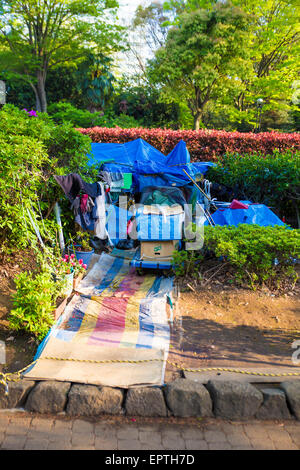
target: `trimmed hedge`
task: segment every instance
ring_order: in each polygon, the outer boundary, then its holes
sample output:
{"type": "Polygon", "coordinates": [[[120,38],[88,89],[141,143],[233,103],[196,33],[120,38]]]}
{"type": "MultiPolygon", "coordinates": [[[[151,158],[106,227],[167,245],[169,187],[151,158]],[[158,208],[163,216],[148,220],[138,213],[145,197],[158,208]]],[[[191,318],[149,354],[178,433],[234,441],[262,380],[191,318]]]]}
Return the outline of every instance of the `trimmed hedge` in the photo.
{"type": "MultiPolygon", "coordinates": [[[[293,230],[283,226],[263,227],[256,225],[240,224],[236,226],[205,226],[204,233],[204,248],[197,251],[181,251],[173,253],[173,264],[176,277],[185,279],[192,278],[200,280],[203,272],[207,271],[207,258],[217,262],[216,269],[224,263],[232,268],[232,272],[237,284],[246,284],[253,289],[263,286],[273,289],[288,289],[298,280],[297,266],[295,261],[300,255],[300,230],[293,230]]],[[[226,280],[231,282],[230,278],[226,280]]]]}
{"type": "Polygon", "coordinates": [[[232,154],[228,154],[220,158],[218,164],[210,168],[206,176],[209,180],[230,188],[234,188],[236,198],[240,200],[250,200],[257,203],[261,203],[271,206],[272,210],[280,214],[281,217],[291,215],[298,211],[300,215],[300,198],[299,194],[300,180],[300,152],[285,151],[281,153],[275,152],[271,155],[243,154],[245,155],[232,154]]]}
{"type": "Polygon", "coordinates": [[[142,138],[166,155],[171,152],[180,140],[185,140],[193,161],[215,161],[224,154],[236,152],[240,154],[254,153],[271,154],[275,151],[285,152],[288,149],[294,152],[300,149],[300,134],[296,133],[288,134],[275,132],[258,134],[220,131],[214,130],[198,130],[200,131],[186,130],[150,129],[139,128],[127,129],[93,127],[95,128],[78,129],[81,133],[89,136],[93,142],[110,143],[123,143],[131,141],[138,138],[142,138]]]}

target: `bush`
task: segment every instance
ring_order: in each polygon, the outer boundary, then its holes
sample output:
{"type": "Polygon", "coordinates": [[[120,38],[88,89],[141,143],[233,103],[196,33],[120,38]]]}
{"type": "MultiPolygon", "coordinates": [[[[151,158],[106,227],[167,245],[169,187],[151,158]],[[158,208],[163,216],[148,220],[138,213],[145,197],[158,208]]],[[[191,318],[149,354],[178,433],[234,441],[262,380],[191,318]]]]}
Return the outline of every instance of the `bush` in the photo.
{"type": "Polygon", "coordinates": [[[88,128],[95,126],[110,128],[116,127],[127,128],[136,127],[139,123],[131,116],[125,114],[117,115],[113,112],[102,113],[98,112],[92,113],[87,110],[79,109],[75,107],[71,104],[66,102],[61,102],[57,103],[54,103],[48,106],[48,112],[52,119],[58,124],[66,122],[70,123],[73,127],[88,128]]]}
{"type": "Polygon", "coordinates": [[[23,272],[15,278],[17,292],[13,297],[13,308],[10,313],[9,317],[10,329],[17,331],[24,331],[33,335],[40,340],[44,338],[55,321],[52,313],[55,308],[55,302],[56,286],[49,272],[44,272],[34,275],[31,273],[23,272]]]}
{"type": "Polygon", "coordinates": [[[37,209],[37,193],[45,183],[45,179],[42,169],[44,164],[48,163],[48,157],[45,149],[42,144],[32,137],[13,135],[5,138],[0,131],[0,189],[1,193],[0,204],[0,239],[1,249],[9,245],[18,248],[27,246],[34,236],[32,232],[31,225],[27,210],[37,209]]]}
{"type": "Polygon", "coordinates": [[[300,208],[300,195],[299,191],[300,171],[300,151],[293,154],[290,150],[283,153],[275,152],[271,155],[251,154],[242,155],[236,154],[228,154],[220,158],[218,164],[214,167],[210,168],[206,178],[231,188],[235,188],[235,194],[237,198],[266,204],[279,211],[280,214],[286,216],[291,213],[300,208]]]}
{"type": "Polygon", "coordinates": [[[187,251],[181,250],[183,251],[175,251],[173,254],[173,261],[176,277],[186,277],[199,278],[199,273],[198,268],[200,263],[203,262],[204,258],[203,254],[199,251],[187,251]]]}
{"type": "Polygon", "coordinates": [[[87,165],[88,161],[87,155],[91,152],[91,142],[89,137],[81,135],[69,122],[64,122],[62,125],[53,126],[51,137],[46,140],[45,143],[50,161],[55,160],[56,167],[63,169],[60,173],[67,173],[76,172],[80,174],[88,176],[89,170],[87,165]]]}
{"type": "Polygon", "coordinates": [[[239,284],[247,284],[253,289],[264,285],[272,289],[277,288],[283,288],[297,280],[295,260],[300,257],[300,231],[286,228],[282,226],[268,227],[242,224],[237,227],[225,226],[205,227],[204,248],[199,252],[187,251],[178,252],[173,258],[174,269],[177,277],[188,277],[200,280],[202,269],[210,258],[221,264],[226,262],[234,273],[234,277],[239,284]]]}
{"type": "Polygon", "coordinates": [[[55,122],[57,124],[62,124],[63,122],[67,122],[71,123],[73,127],[81,127],[86,128],[92,126],[99,125],[98,122],[100,115],[99,113],[92,113],[87,110],[79,109],[69,103],[65,102],[60,102],[58,103],[53,103],[48,106],[48,113],[55,122]]]}
{"type": "Polygon", "coordinates": [[[204,244],[205,248],[213,253],[216,258],[222,257],[232,266],[235,268],[235,276],[238,281],[242,282],[246,282],[253,288],[264,285],[270,288],[283,286],[288,281],[295,282],[297,275],[295,269],[295,259],[300,256],[300,230],[291,230],[283,226],[267,227],[262,227],[255,225],[242,224],[237,227],[229,226],[218,226],[205,228],[205,239],[204,244]]]}
{"type": "MultiPolygon", "coordinates": [[[[27,112],[10,105],[5,105],[0,112],[0,188],[1,192],[0,209],[0,238],[1,250],[24,248],[37,239],[28,213],[29,209],[34,220],[33,210],[39,220],[41,211],[44,217],[54,201],[58,199],[58,186],[52,178],[53,174],[62,174],[76,172],[87,175],[87,155],[90,151],[90,139],[77,131],[68,123],[58,126],[45,114],[40,113],[35,117],[30,117],[27,112]]],[[[39,228],[43,237],[47,237],[47,232],[51,230],[53,236],[53,221],[44,220],[44,224],[39,224],[39,228]]]]}
{"type": "Polygon", "coordinates": [[[122,129],[126,129],[135,128],[140,125],[139,124],[139,120],[138,122],[134,117],[124,114],[116,115],[113,113],[107,113],[100,116],[97,126],[101,127],[110,128],[115,128],[117,127],[122,129]]]}
{"type": "Polygon", "coordinates": [[[138,138],[142,138],[166,155],[171,152],[176,145],[180,140],[184,140],[191,155],[192,161],[216,161],[225,154],[235,152],[241,154],[255,153],[270,154],[278,152],[284,152],[289,149],[294,153],[300,149],[300,134],[296,133],[292,134],[274,133],[262,133],[258,134],[248,133],[230,132],[211,130],[202,130],[198,131],[188,130],[146,129],[139,128],[133,129],[114,129],[96,127],[88,129],[79,129],[81,133],[90,137],[93,142],[112,143],[123,143],[131,141],[138,138]]]}

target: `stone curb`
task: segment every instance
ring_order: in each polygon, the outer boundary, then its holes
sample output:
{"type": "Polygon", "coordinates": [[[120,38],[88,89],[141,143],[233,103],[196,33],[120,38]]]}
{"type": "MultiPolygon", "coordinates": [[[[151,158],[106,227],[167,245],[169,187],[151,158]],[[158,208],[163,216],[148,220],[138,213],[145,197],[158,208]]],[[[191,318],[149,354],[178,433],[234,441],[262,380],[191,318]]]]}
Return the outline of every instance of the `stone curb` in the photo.
{"type": "Polygon", "coordinates": [[[3,387],[0,388],[0,409],[22,408],[26,411],[44,414],[56,414],[64,412],[68,415],[74,417],[109,415],[123,415],[135,417],[213,417],[239,421],[249,419],[269,420],[296,419],[300,420],[300,379],[291,383],[285,382],[271,386],[267,384],[259,387],[251,384],[234,381],[211,380],[205,385],[184,378],[180,378],[161,387],[138,387],[127,390],[115,388],[56,381],[41,381],[35,382],[24,379],[9,384],[9,395],[5,397],[3,387]]]}

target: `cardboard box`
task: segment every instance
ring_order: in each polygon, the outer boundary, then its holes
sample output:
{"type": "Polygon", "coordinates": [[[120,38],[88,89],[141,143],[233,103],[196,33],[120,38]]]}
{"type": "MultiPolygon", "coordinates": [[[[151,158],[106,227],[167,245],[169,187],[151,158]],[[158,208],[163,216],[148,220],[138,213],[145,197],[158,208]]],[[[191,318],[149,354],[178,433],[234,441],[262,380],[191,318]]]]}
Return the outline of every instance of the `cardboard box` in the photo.
{"type": "Polygon", "coordinates": [[[141,242],[141,259],[149,260],[153,260],[171,258],[174,251],[178,249],[179,242],[175,240],[169,241],[147,241],[141,242]]]}

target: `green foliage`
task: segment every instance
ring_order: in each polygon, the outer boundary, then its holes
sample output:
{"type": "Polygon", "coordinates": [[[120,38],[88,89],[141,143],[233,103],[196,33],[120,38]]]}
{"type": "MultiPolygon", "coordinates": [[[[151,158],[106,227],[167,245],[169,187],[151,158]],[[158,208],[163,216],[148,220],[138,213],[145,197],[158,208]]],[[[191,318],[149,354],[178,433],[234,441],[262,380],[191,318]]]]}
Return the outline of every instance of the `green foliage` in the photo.
{"type": "Polygon", "coordinates": [[[68,171],[78,171],[82,167],[86,170],[85,165],[87,161],[86,155],[90,150],[90,139],[74,129],[72,123],[64,122],[57,126],[46,113],[39,113],[37,117],[29,117],[25,111],[19,109],[12,105],[6,104],[0,112],[0,133],[6,139],[13,135],[24,136],[36,139],[44,148],[50,158],[48,163],[54,164],[58,167],[63,167],[68,171]]]}
{"type": "MultiPolygon", "coordinates": [[[[246,132],[254,129],[257,116],[256,102],[259,97],[264,99],[261,123],[261,130],[280,130],[284,132],[292,132],[300,129],[295,114],[297,108],[293,99],[293,86],[298,77],[298,62],[300,41],[299,28],[299,2],[295,0],[231,0],[233,6],[240,9],[248,16],[247,29],[247,41],[244,45],[244,51],[248,53],[248,59],[231,73],[223,74],[220,84],[216,83],[209,102],[204,112],[202,120],[206,127],[246,132]]],[[[163,4],[168,13],[175,12],[173,23],[176,27],[181,27],[183,14],[194,16],[201,7],[212,12],[220,2],[213,0],[168,0],[163,4]]],[[[179,95],[179,90],[175,89],[173,93],[179,95]]]]}
{"type": "Polygon", "coordinates": [[[48,113],[57,124],[61,124],[66,121],[70,123],[73,127],[80,128],[89,128],[98,125],[100,117],[100,113],[91,113],[90,111],[83,109],[79,109],[74,106],[70,103],[62,101],[57,103],[51,103],[48,107],[48,113]]]}
{"type": "Polygon", "coordinates": [[[6,85],[6,102],[13,104],[21,108],[26,108],[33,109],[35,106],[35,98],[34,93],[32,89],[29,84],[17,77],[17,78],[7,73],[2,69],[0,60],[0,80],[5,81],[6,85]]]}
{"type": "MultiPolygon", "coordinates": [[[[142,127],[169,128],[173,128],[177,129],[180,125],[186,125],[187,117],[191,118],[190,113],[187,107],[183,110],[179,104],[173,103],[168,103],[160,101],[160,97],[159,92],[147,84],[134,84],[125,80],[120,82],[117,90],[117,94],[114,99],[114,110],[117,115],[121,114],[125,114],[133,118],[140,123],[142,127]]],[[[190,123],[192,126],[192,118],[190,123]]]]}
{"type": "Polygon", "coordinates": [[[113,128],[114,127],[119,127],[123,129],[136,128],[141,127],[141,123],[132,116],[122,113],[118,115],[117,115],[112,112],[109,112],[102,115],[99,120],[99,124],[97,124],[101,127],[113,128]]]}
{"type": "Polygon", "coordinates": [[[293,230],[282,226],[268,227],[262,227],[255,225],[242,224],[237,227],[231,226],[225,226],[205,227],[204,248],[198,251],[182,251],[173,254],[173,263],[176,276],[186,278],[192,277],[197,280],[201,279],[201,271],[208,259],[214,258],[221,263],[225,262],[232,267],[237,284],[248,284],[253,290],[264,285],[272,289],[284,288],[295,282],[297,278],[295,266],[295,261],[300,255],[300,230],[293,230]]]}
{"type": "Polygon", "coordinates": [[[29,117],[26,112],[10,104],[6,104],[0,111],[0,132],[6,137],[14,135],[22,135],[34,138],[38,140],[42,143],[46,140],[51,138],[51,134],[54,126],[53,125],[47,114],[40,113],[38,119],[29,117]]]}
{"type": "Polygon", "coordinates": [[[181,15],[177,26],[170,29],[165,45],[158,50],[154,59],[150,63],[149,78],[160,86],[164,100],[171,102],[185,101],[193,115],[195,129],[200,128],[205,106],[212,97],[217,86],[228,76],[235,77],[238,72],[247,68],[248,50],[246,46],[248,42],[247,26],[249,21],[248,17],[241,9],[233,7],[229,2],[215,4],[211,10],[201,8],[191,13],[185,13],[181,15]]]}
{"type": "Polygon", "coordinates": [[[29,216],[27,211],[37,210],[37,193],[45,182],[42,167],[48,163],[48,159],[45,147],[34,137],[15,135],[9,135],[5,134],[0,131],[0,189],[1,193],[0,204],[0,243],[2,251],[6,246],[21,247],[26,247],[30,241],[34,239],[30,223],[29,216]]]}
{"type": "Polygon", "coordinates": [[[53,219],[47,217],[49,209],[60,196],[61,192],[52,178],[53,174],[63,174],[72,172],[86,173],[87,169],[86,163],[87,159],[86,155],[90,150],[90,139],[74,129],[68,122],[58,126],[47,115],[42,113],[35,117],[29,117],[26,111],[17,108],[11,105],[5,105],[0,112],[0,188],[1,192],[0,207],[0,238],[1,250],[24,248],[31,244],[36,242],[36,235],[32,226],[31,217],[39,229],[44,240],[50,240],[54,237],[56,225],[53,219]],[[41,216],[45,218],[41,222],[41,216]]]}
{"type": "Polygon", "coordinates": [[[223,257],[231,265],[235,268],[235,276],[238,281],[242,282],[246,282],[253,288],[259,286],[266,285],[271,288],[284,286],[289,281],[295,282],[297,278],[294,260],[300,256],[300,230],[291,230],[282,226],[268,227],[262,227],[255,225],[250,225],[242,224],[237,227],[229,226],[206,227],[205,232],[205,248],[214,253],[216,258],[223,257]]]}
{"type": "Polygon", "coordinates": [[[49,104],[48,110],[49,114],[56,123],[61,124],[67,122],[73,126],[79,128],[88,128],[98,126],[112,128],[114,127],[129,128],[141,127],[139,123],[134,117],[124,114],[117,115],[112,111],[108,111],[105,113],[96,112],[92,113],[87,110],[79,109],[75,107],[72,104],[65,102],[49,104]]]}
{"type": "Polygon", "coordinates": [[[90,153],[91,146],[91,142],[89,137],[83,135],[73,127],[71,123],[65,122],[62,125],[53,126],[53,131],[49,139],[46,140],[45,144],[47,148],[50,161],[55,158],[56,162],[56,166],[66,172],[76,172],[80,174],[88,174],[87,164],[88,160],[87,154],[90,153]]]}
{"type": "Polygon", "coordinates": [[[112,65],[112,59],[106,56],[102,53],[96,55],[90,52],[80,66],[78,73],[79,76],[78,85],[82,91],[86,101],[91,109],[104,109],[111,98],[114,91],[113,83],[115,82],[115,78],[111,71],[112,65]]]}
{"type": "Polygon", "coordinates": [[[210,167],[207,177],[211,180],[231,188],[235,188],[237,198],[265,204],[272,207],[280,213],[286,216],[293,213],[296,208],[300,209],[300,194],[299,190],[300,172],[300,152],[293,153],[289,151],[282,153],[275,151],[273,155],[248,154],[244,155],[234,154],[228,154],[223,156],[215,167],[210,167]]]}
{"type": "Polygon", "coordinates": [[[25,272],[21,273],[15,278],[16,288],[16,293],[13,297],[13,309],[11,310],[9,318],[10,328],[16,331],[24,331],[33,335],[39,340],[43,339],[54,322],[54,318],[52,313],[55,308],[55,302],[57,290],[57,286],[49,272],[46,271],[36,274],[25,272]]]}
{"type": "Polygon", "coordinates": [[[3,69],[14,73],[31,85],[35,94],[37,111],[47,111],[47,101],[45,83],[48,70],[52,69],[61,64],[73,66],[83,61],[91,51],[108,53],[113,51],[120,50],[120,43],[123,42],[124,30],[120,25],[111,21],[115,16],[118,5],[117,0],[96,0],[92,2],[85,0],[54,0],[50,2],[33,0],[22,2],[15,0],[0,0],[0,40],[1,44],[0,53],[0,61],[3,65],[3,69]]]}
{"type": "Polygon", "coordinates": [[[74,245],[78,245],[79,243],[80,251],[87,252],[92,251],[93,249],[90,243],[90,235],[88,232],[78,231],[76,234],[76,243],[71,243],[72,248],[74,251],[74,245]]]}
{"type": "Polygon", "coordinates": [[[174,269],[176,277],[191,277],[195,278],[199,280],[199,265],[204,259],[203,254],[198,251],[187,251],[183,250],[181,251],[177,251],[173,252],[172,264],[174,265],[174,269]]]}

